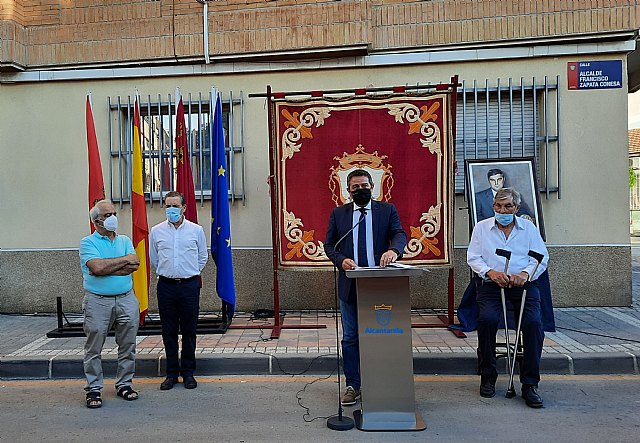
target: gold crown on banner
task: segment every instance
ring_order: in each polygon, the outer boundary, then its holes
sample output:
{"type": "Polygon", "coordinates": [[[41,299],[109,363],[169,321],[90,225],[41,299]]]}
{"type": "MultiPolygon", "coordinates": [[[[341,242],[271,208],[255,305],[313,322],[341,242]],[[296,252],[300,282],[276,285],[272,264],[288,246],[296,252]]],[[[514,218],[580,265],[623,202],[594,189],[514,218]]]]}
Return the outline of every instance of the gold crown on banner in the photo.
{"type": "Polygon", "coordinates": [[[392,305],[387,305],[383,304],[381,305],[374,305],[374,309],[377,310],[392,310],[392,305]]]}

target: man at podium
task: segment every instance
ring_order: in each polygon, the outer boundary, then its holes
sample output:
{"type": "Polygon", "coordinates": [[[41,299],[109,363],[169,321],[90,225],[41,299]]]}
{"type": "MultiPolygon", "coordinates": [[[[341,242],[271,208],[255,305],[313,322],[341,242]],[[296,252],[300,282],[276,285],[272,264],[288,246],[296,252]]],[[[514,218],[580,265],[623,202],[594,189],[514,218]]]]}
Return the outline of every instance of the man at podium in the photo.
{"type": "Polygon", "coordinates": [[[359,342],[358,331],[356,284],[352,279],[347,278],[345,271],[363,267],[378,265],[384,267],[402,257],[402,253],[407,243],[406,233],[402,227],[398,213],[393,204],[371,200],[371,195],[374,184],[371,176],[365,169],[356,169],[347,176],[347,188],[352,201],[332,210],[324,245],[325,253],[339,270],[338,291],[343,329],[342,350],[346,388],[341,400],[342,405],[347,406],[355,404],[360,396],[359,342]]]}

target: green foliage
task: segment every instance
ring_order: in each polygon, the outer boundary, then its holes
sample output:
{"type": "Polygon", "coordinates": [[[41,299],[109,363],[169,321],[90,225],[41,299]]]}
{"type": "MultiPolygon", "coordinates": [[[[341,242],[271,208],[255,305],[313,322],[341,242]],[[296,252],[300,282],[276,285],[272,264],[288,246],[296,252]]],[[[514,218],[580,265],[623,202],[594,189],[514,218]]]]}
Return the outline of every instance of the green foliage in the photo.
{"type": "Polygon", "coordinates": [[[637,168],[630,166],[629,169],[629,187],[632,188],[637,185],[638,179],[638,178],[635,172],[637,168]]]}

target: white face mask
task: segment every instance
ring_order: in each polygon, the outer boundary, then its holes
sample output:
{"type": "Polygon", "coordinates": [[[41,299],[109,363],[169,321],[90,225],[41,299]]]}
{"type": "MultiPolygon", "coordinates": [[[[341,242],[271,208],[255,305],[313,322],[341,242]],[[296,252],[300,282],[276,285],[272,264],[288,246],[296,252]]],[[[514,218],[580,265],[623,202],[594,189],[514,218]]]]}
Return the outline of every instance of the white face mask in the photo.
{"type": "Polygon", "coordinates": [[[117,230],[118,224],[118,220],[116,216],[115,215],[111,215],[103,221],[103,226],[107,231],[114,232],[117,230]]]}

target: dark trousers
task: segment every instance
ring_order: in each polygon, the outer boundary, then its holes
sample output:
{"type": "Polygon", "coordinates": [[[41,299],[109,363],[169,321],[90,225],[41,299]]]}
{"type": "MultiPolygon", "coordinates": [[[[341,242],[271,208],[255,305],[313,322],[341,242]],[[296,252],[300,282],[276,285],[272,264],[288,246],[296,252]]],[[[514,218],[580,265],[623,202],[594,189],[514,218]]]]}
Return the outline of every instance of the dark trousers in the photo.
{"type": "Polygon", "coordinates": [[[166,373],[167,377],[173,377],[193,375],[196,368],[196,359],[195,355],[196,343],[196,331],[199,312],[199,306],[200,286],[198,278],[194,278],[188,281],[179,283],[170,282],[161,278],[158,282],[157,289],[158,305],[162,327],[162,334],[167,363],[166,373]],[[180,359],[178,357],[178,333],[182,333],[182,349],[180,359]]]}
{"type": "MultiPolygon", "coordinates": [[[[481,375],[497,377],[496,357],[495,353],[496,337],[499,322],[503,317],[500,291],[500,287],[494,283],[483,282],[477,278],[477,302],[479,311],[478,320],[478,327],[479,367],[481,375]]],[[[522,384],[528,384],[537,386],[540,379],[540,361],[544,338],[544,334],[542,326],[540,304],[540,296],[537,285],[533,282],[528,284],[521,329],[523,336],[523,359],[520,368],[520,380],[522,384]]],[[[516,321],[519,313],[523,288],[505,288],[505,298],[513,304],[516,321]]]]}

